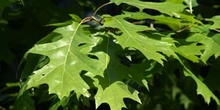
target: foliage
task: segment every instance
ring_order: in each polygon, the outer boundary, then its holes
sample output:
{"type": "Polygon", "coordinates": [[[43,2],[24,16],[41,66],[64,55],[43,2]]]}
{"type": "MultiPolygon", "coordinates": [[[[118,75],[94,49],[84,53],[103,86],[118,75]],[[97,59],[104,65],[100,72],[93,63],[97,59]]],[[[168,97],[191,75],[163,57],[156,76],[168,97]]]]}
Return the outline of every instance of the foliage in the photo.
{"type": "MultiPolygon", "coordinates": [[[[16,101],[14,105],[10,105],[10,109],[20,110],[51,109],[49,110],[64,109],[76,110],[87,109],[107,109],[116,110],[125,109],[138,110],[153,109],[157,110],[166,109],[185,109],[189,110],[204,109],[219,109],[219,98],[220,87],[217,85],[219,81],[218,69],[220,52],[219,15],[210,16],[209,18],[203,18],[200,12],[197,12],[196,7],[201,4],[195,0],[169,0],[156,2],[135,0],[112,0],[97,8],[91,15],[84,17],[82,13],[76,12],[73,14],[69,14],[72,8],[59,9],[52,5],[50,0],[45,1],[44,5],[37,5],[38,1],[34,0],[14,1],[9,2],[3,0],[0,6],[0,11],[9,6],[15,4],[19,5],[16,12],[22,12],[22,6],[32,10],[23,14],[32,15],[30,19],[34,19],[40,23],[36,24],[32,21],[22,21],[28,23],[35,24],[35,29],[42,33],[38,35],[46,37],[39,38],[36,36],[19,41],[29,49],[24,55],[17,71],[20,75],[20,91],[12,99],[13,101],[17,97],[16,101]],[[112,14],[101,12],[102,9],[109,6],[120,7],[117,13],[112,14]],[[43,19],[39,16],[48,16],[43,19]],[[32,45],[37,40],[39,41],[32,46],[32,45]],[[32,41],[27,44],[28,40],[32,41]],[[42,28],[43,25],[47,27],[42,28]]],[[[5,53],[0,55],[0,59],[9,64],[13,63],[13,53],[4,41],[9,40],[4,38],[0,41],[1,47],[1,51],[5,53]]],[[[95,5],[91,6],[92,2],[88,1],[84,4],[78,0],[75,9],[82,9],[83,5],[89,9],[94,9],[95,5]]],[[[6,24],[10,21],[7,17],[0,20],[5,21],[0,23],[5,25],[0,28],[3,33],[10,31],[6,24]]],[[[18,87],[18,83],[6,86],[0,93],[5,91],[10,88],[18,87]]],[[[32,26],[25,26],[19,30],[20,34],[26,32],[32,26]]],[[[27,35],[33,35],[35,30],[31,30],[27,35]]],[[[1,100],[5,100],[9,99],[1,96],[1,100]]],[[[23,17],[21,13],[15,17],[23,17]]]]}

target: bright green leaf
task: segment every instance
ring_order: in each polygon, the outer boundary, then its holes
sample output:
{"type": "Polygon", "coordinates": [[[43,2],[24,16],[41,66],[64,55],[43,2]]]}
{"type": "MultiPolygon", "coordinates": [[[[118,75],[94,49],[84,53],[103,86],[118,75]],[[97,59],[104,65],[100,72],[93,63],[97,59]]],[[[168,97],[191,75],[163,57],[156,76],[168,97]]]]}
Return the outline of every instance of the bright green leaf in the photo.
{"type": "Polygon", "coordinates": [[[87,51],[88,50],[95,46],[98,41],[98,39],[94,39],[84,33],[84,32],[81,25],[75,22],[73,22],[73,24],[65,27],[57,28],[54,32],[63,37],[59,40],[51,43],[39,44],[37,44],[26,53],[30,53],[44,55],[48,57],[50,61],[48,64],[47,64],[42,68],[33,72],[35,73],[29,77],[29,79],[26,84],[28,89],[32,87],[38,86],[42,84],[47,84],[49,87],[49,93],[52,94],[52,93],[57,94],[60,99],[61,99],[66,96],[68,97],[71,91],[75,90],[74,91],[77,95],[78,98],[80,95],[89,96],[87,89],[89,89],[89,87],[85,81],[81,78],[80,73],[83,71],[89,71],[94,73],[98,73],[103,71],[102,69],[101,71],[102,66],[98,60],[91,58],[87,56],[89,53],[82,54],[79,47],[83,44],[87,51]]]}
{"type": "Polygon", "coordinates": [[[205,101],[205,102],[209,104],[211,100],[212,97],[216,102],[218,105],[219,103],[220,105],[219,100],[212,92],[205,84],[192,73],[189,69],[185,68],[184,74],[185,76],[189,76],[196,82],[197,86],[197,94],[201,94],[203,97],[205,101]]]}
{"type": "Polygon", "coordinates": [[[210,31],[209,27],[210,29],[210,25],[202,25],[200,26],[194,26],[190,28],[190,32],[195,33],[203,33],[208,34],[210,31]]]}
{"type": "Polygon", "coordinates": [[[121,82],[117,81],[115,82],[110,85],[108,83],[107,81],[106,84],[107,85],[109,85],[109,86],[105,88],[104,88],[100,86],[99,85],[98,91],[95,97],[97,106],[98,106],[102,103],[108,103],[110,106],[111,110],[119,110],[123,107],[126,108],[126,107],[123,100],[125,98],[129,98],[137,101],[140,102],[140,99],[138,97],[138,92],[135,90],[131,88],[130,88],[125,84],[121,82]]]}
{"type": "Polygon", "coordinates": [[[113,38],[114,36],[117,40],[117,43],[121,45],[124,48],[129,47],[134,48],[142,52],[148,59],[152,59],[160,63],[160,64],[164,64],[162,60],[166,60],[164,55],[158,52],[161,52],[167,55],[167,56],[174,55],[175,57],[175,54],[171,48],[169,48],[173,46],[167,42],[160,41],[150,38],[147,37],[139,33],[145,31],[149,30],[151,29],[145,26],[137,25],[127,22],[127,21],[123,19],[127,16],[125,15],[124,15],[115,16],[115,17],[107,16],[105,18],[104,27],[108,27],[117,28],[123,33],[121,35],[117,35],[113,34],[113,38]]]}
{"type": "Polygon", "coordinates": [[[179,3],[180,4],[184,1],[182,0],[166,0],[166,1],[174,3],[179,3]]]}
{"type": "Polygon", "coordinates": [[[194,23],[196,23],[203,24],[200,21],[196,20],[193,16],[182,14],[180,12],[179,16],[180,15],[179,19],[177,18],[172,17],[168,16],[160,15],[155,15],[153,16],[146,13],[140,12],[124,12],[125,14],[129,14],[132,16],[129,18],[140,20],[150,19],[155,20],[154,24],[163,24],[168,26],[172,29],[178,31],[176,30],[180,30],[180,29],[185,27],[188,26],[194,25],[194,23]]]}
{"type": "Polygon", "coordinates": [[[204,46],[197,46],[196,44],[192,44],[190,45],[181,46],[177,48],[175,48],[175,49],[177,53],[181,55],[187,59],[192,60],[190,61],[197,62],[198,64],[199,60],[198,55],[199,57],[202,53],[203,48],[204,50],[204,46]]]}
{"type": "Polygon", "coordinates": [[[186,41],[191,42],[195,42],[202,43],[205,47],[205,49],[202,55],[201,54],[201,59],[204,63],[213,55],[214,55],[216,59],[219,55],[220,57],[220,34],[215,34],[214,36],[210,37],[206,36],[208,35],[202,34],[195,34],[190,37],[186,39],[186,41]]]}
{"type": "Polygon", "coordinates": [[[152,9],[157,10],[162,13],[172,16],[173,16],[174,13],[182,12],[184,10],[185,6],[181,4],[177,4],[170,2],[145,2],[138,0],[111,0],[111,2],[113,2],[117,4],[118,5],[122,3],[125,3],[136,7],[140,9],[140,10],[147,9],[152,9]],[[167,8],[168,7],[170,8],[167,8]]]}
{"type": "Polygon", "coordinates": [[[206,21],[212,21],[213,23],[213,25],[209,28],[212,29],[220,29],[220,15],[216,15],[218,16],[215,16],[209,19],[206,19],[206,21]]]}

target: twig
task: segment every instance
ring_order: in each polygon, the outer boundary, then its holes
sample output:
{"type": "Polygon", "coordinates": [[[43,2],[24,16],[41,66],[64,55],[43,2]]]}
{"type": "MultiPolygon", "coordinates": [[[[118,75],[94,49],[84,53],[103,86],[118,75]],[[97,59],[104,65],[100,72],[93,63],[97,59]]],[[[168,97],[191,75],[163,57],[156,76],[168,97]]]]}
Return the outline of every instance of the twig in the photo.
{"type": "Polygon", "coordinates": [[[192,27],[191,25],[189,26],[188,26],[176,31],[178,33],[179,33],[192,27]]]}
{"type": "Polygon", "coordinates": [[[96,9],[92,16],[95,16],[98,11],[105,6],[110,5],[108,4],[112,4],[112,2],[107,2],[109,3],[106,3],[102,5],[96,9]]]}

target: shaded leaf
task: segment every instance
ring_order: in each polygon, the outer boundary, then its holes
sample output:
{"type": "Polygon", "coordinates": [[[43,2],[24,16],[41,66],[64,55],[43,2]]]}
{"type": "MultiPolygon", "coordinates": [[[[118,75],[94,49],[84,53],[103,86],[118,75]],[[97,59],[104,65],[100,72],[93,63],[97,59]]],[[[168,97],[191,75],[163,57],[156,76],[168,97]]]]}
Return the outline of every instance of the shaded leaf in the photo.
{"type": "Polygon", "coordinates": [[[219,79],[220,77],[220,73],[219,75],[220,67],[219,69],[220,65],[220,59],[218,58],[217,59],[213,59],[213,60],[216,61],[211,63],[211,67],[209,72],[207,76],[204,81],[211,90],[215,91],[217,91],[215,90],[220,91],[220,84],[219,86],[220,81],[219,79]]]}
{"type": "Polygon", "coordinates": [[[125,66],[127,65],[122,64],[120,60],[121,60],[118,56],[123,49],[118,45],[114,43],[112,38],[110,37],[106,38],[105,36],[101,35],[98,36],[103,37],[103,40],[101,44],[95,47],[93,51],[102,51],[106,53],[105,59],[106,58],[105,62],[106,68],[104,74],[105,75],[100,75],[89,73],[85,74],[87,75],[94,78],[94,85],[98,88],[97,92],[95,96],[96,108],[98,108],[102,103],[106,103],[110,105],[111,110],[119,110],[124,107],[126,107],[123,100],[125,98],[129,98],[138,102],[140,102],[140,100],[138,96],[138,91],[130,87],[122,81],[129,78],[128,75],[128,67],[125,66]]]}
{"type": "Polygon", "coordinates": [[[59,100],[60,99],[53,101],[56,103],[53,103],[49,110],[56,110],[61,106],[66,106],[69,100],[69,98],[65,97],[63,99],[59,100]]]}
{"type": "Polygon", "coordinates": [[[23,96],[18,97],[15,103],[15,105],[13,109],[14,110],[35,110],[34,101],[32,100],[28,91],[25,92],[21,95],[23,96]]]}

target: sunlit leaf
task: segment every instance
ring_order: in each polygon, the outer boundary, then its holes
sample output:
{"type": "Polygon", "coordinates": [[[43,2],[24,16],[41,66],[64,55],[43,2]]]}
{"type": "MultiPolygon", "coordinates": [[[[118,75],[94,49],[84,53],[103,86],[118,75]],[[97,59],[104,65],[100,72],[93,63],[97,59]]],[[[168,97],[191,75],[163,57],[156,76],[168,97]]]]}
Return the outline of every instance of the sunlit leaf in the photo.
{"type": "Polygon", "coordinates": [[[220,16],[218,15],[216,16],[215,16],[209,19],[205,19],[208,21],[212,21],[213,23],[213,25],[209,28],[212,29],[220,29],[220,16]]]}
{"type": "MultiPolygon", "coordinates": [[[[108,82],[104,83],[107,85],[109,85],[109,86],[105,88],[101,87],[98,88],[98,91],[96,96],[95,97],[97,106],[98,106],[102,103],[108,103],[110,105],[111,109],[112,110],[118,110],[122,108],[122,107],[126,108],[126,107],[123,101],[124,98],[129,98],[137,101],[140,102],[140,99],[138,97],[138,92],[135,90],[131,88],[130,88],[125,84],[121,82],[117,82],[119,81],[115,82],[110,85],[109,84],[108,82]]],[[[103,84],[102,82],[101,86],[103,84]]]]}
{"type": "Polygon", "coordinates": [[[147,9],[152,9],[157,10],[162,13],[167,14],[171,16],[175,13],[180,12],[182,12],[184,10],[185,6],[181,4],[177,4],[170,2],[146,2],[138,0],[131,0],[133,1],[129,0],[111,0],[111,2],[113,2],[117,4],[118,5],[122,3],[125,3],[136,7],[140,9],[140,10],[147,9]],[[167,8],[168,7],[170,8],[167,8]]]}
{"type": "Polygon", "coordinates": [[[184,75],[187,76],[189,76],[193,78],[197,85],[197,94],[198,94],[202,95],[205,101],[205,102],[209,104],[211,100],[212,97],[216,102],[218,105],[220,103],[218,98],[214,95],[210,89],[199,79],[188,69],[184,68],[187,70],[184,71],[184,75]]]}
{"type": "Polygon", "coordinates": [[[159,41],[154,39],[148,38],[148,37],[141,34],[140,32],[151,30],[149,27],[139,25],[135,25],[126,21],[124,18],[127,16],[125,15],[120,15],[118,16],[113,17],[109,16],[106,16],[105,19],[104,27],[108,27],[117,28],[123,33],[119,35],[117,35],[113,34],[113,38],[114,36],[117,40],[117,43],[121,45],[124,48],[129,47],[134,48],[142,52],[146,57],[146,58],[155,60],[160,63],[163,64],[163,61],[161,60],[166,60],[164,55],[158,52],[161,52],[169,56],[172,55],[176,56],[175,55],[175,54],[171,48],[169,48],[173,45],[167,42],[159,41]]]}
{"type": "Polygon", "coordinates": [[[207,37],[207,35],[203,34],[194,34],[194,35],[186,39],[186,40],[190,42],[194,41],[195,42],[202,43],[205,47],[203,54],[201,56],[201,60],[204,62],[206,62],[213,54],[215,57],[216,58],[220,56],[220,34],[215,34],[215,35],[211,37],[207,37]]]}
{"type": "Polygon", "coordinates": [[[178,30],[187,26],[198,25],[193,23],[196,23],[203,24],[200,21],[195,19],[194,16],[190,15],[188,15],[180,13],[178,14],[179,16],[179,18],[172,17],[168,16],[160,15],[155,15],[153,16],[146,13],[140,12],[124,12],[125,14],[129,14],[131,19],[142,20],[149,19],[154,20],[156,21],[151,23],[158,24],[163,24],[168,26],[172,29],[174,30],[178,30]]]}
{"type": "Polygon", "coordinates": [[[184,1],[182,0],[165,0],[167,1],[175,3],[180,3],[180,4],[184,1]]]}
{"type": "Polygon", "coordinates": [[[101,69],[100,71],[101,65],[101,63],[99,66],[99,61],[95,59],[91,58],[86,55],[90,53],[86,53],[82,54],[79,47],[84,44],[84,48],[88,48],[85,50],[91,50],[92,47],[95,46],[98,41],[98,39],[94,39],[84,33],[82,28],[80,24],[75,22],[73,22],[73,24],[65,27],[57,28],[57,29],[53,31],[63,38],[59,40],[51,43],[39,44],[37,44],[26,53],[30,53],[44,55],[48,57],[50,61],[48,64],[47,64],[42,68],[33,72],[35,73],[29,77],[29,79],[26,84],[27,86],[26,90],[27,89],[29,88],[38,86],[42,84],[47,84],[49,87],[49,93],[52,94],[52,93],[57,94],[60,99],[61,99],[66,96],[67,97],[69,96],[70,92],[74,90],[78,97],[81,95],[87,96],[88,98],[89,94],[88,91],[89,87],[86,82],[82,79],[80,75],[82,71],[89,71],[94,73],[98,73],[102,71],[101,69]]]}
{"type": "Polygon", "coordinates": [[[175,49],[177,53],[190,60],[194,62],[199,62],[199,57],[197,57],[202,55],[202,51],[204,48],[204,46],[198,46],[195,44],[190,44],[192,45],[181,46],[175,49]]]}

